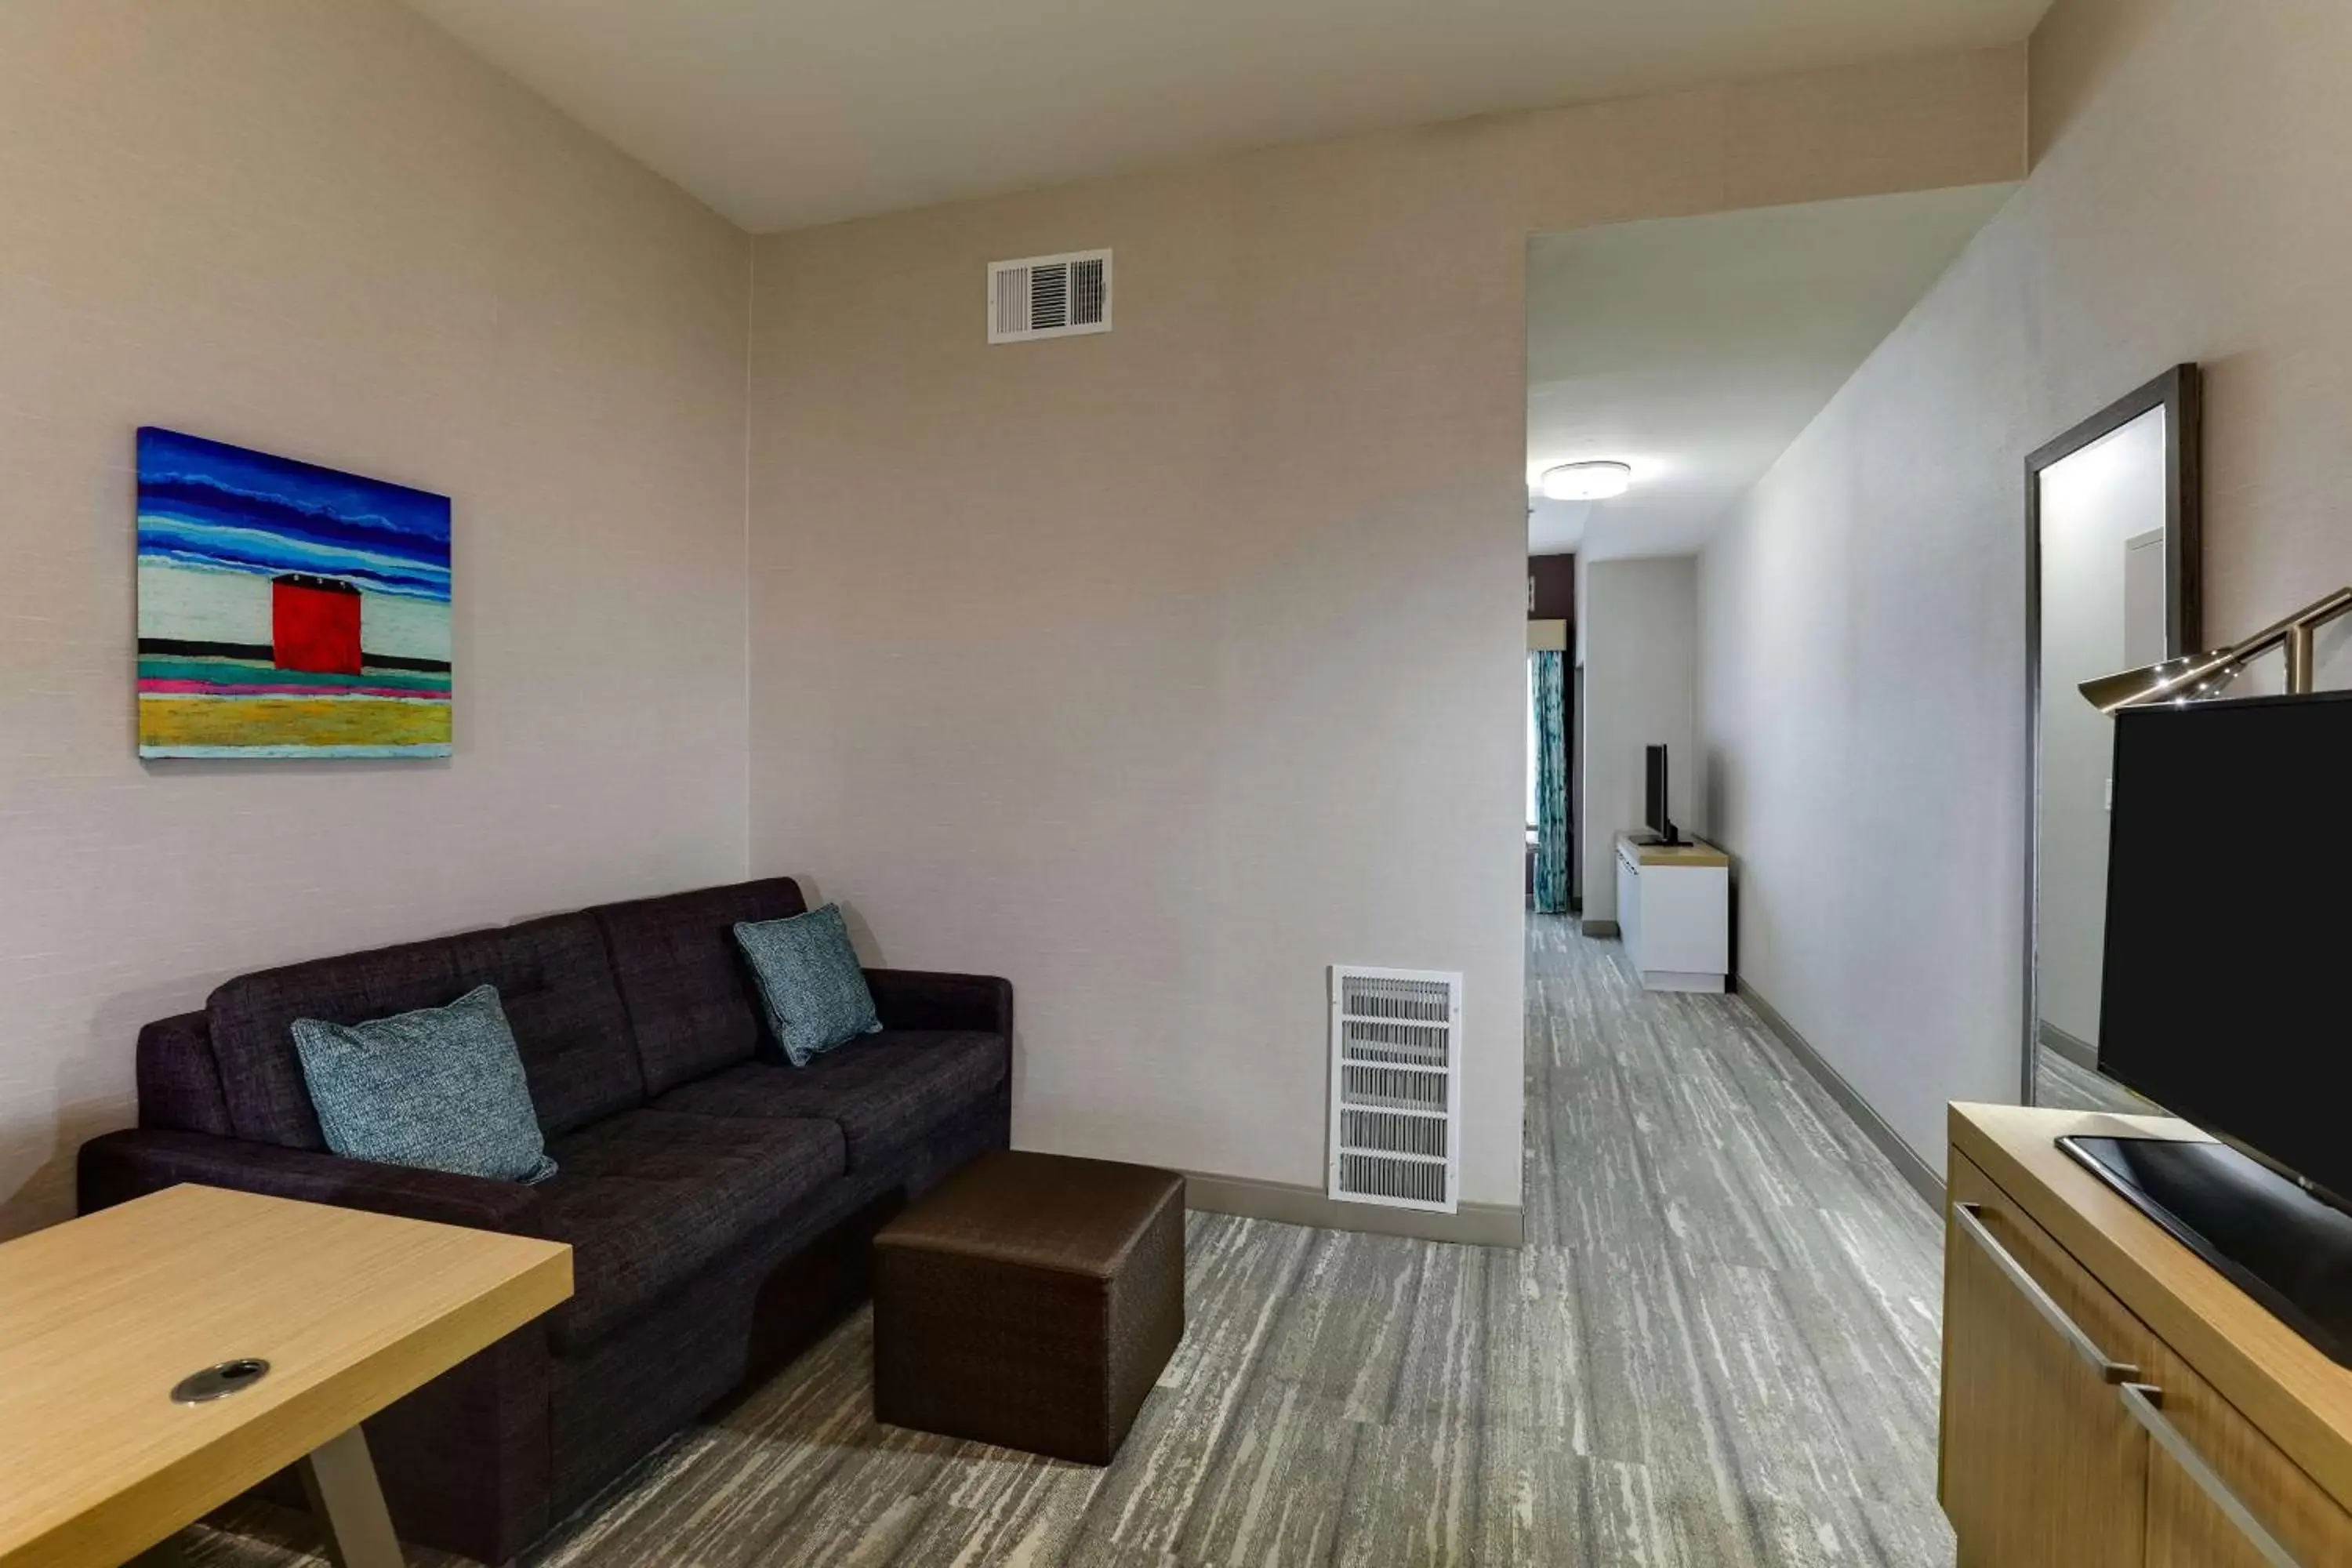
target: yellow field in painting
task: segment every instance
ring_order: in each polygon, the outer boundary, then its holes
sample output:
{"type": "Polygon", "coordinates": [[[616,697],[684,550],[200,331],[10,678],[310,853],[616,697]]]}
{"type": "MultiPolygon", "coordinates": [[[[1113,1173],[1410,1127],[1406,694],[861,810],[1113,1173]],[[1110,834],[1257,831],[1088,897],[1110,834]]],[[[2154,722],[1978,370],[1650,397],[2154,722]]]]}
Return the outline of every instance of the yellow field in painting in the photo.
{"type": "Polygon", "coordinates": [[[152,747],[397,747],[449,744],[452,736],[451,706],[447,702],[361,699],[170,697],[143,695],[139,701],[141,743],[152,747]]]}

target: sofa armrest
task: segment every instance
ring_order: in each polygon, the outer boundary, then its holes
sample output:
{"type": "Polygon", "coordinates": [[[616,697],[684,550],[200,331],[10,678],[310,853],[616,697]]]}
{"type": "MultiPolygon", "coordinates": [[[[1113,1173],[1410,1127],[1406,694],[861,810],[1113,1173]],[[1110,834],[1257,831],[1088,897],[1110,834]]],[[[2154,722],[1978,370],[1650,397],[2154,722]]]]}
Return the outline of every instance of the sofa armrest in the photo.
{"type": "Polygon", "coordinates": [[[999,977],[869,968],[865,972],[881,1023],[891,1029],[972,1030],[1011,1037],[1013,1030],[1013,990],[1010,982],[999,977]]]}
{"type": "Polygon", "coordinates": [[[79,1207],[85,1214],[173,1185],[193,1183],[475,1228],[524,1235],[535,1234],[540,1200],[536,1189],[520,1184],[349,1159],[328,1153],[181,1131],[142,1129],[108,1133],[81,1145],[78,1169],[79,1207]]]}

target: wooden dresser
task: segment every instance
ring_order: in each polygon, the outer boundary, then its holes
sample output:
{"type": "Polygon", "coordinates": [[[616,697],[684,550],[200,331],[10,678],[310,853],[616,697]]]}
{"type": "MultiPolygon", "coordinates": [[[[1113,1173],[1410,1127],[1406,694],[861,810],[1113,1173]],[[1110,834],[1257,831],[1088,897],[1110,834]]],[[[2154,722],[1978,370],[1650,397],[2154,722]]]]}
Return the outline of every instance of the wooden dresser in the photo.
{"type": "Polygon", "coordinates": [[[2179,1121],[2014,1107],[1957,1105],[1951,1108],[1939,1498],[1959,1537],[1959,1568],[2252,1568],[2263,1564],[2352,1568],[2352,1373],[2332,1362],[2054,1146],[2060,1134],[2204,1136],[2179,1121]]]}

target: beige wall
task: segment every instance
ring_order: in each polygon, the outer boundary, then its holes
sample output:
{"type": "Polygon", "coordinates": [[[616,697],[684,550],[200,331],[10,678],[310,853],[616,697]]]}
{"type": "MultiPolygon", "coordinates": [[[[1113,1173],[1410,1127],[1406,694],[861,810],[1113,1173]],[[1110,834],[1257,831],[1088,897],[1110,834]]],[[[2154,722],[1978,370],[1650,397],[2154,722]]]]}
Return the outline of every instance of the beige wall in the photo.
{"type": "MultiPolygon", "coordinates": [[[[2352,7],[2290,0],[2060,0],[2032,44],[2036,164],[2028,184],[1752,494],[1702,563],[1703,721],[1713,773],[1710,824],[1741,857],[1740,967],[1759,990],[1938,1169],[1945,1100],[2014,1097],[2022,1030],[2024,453],[2179,360],[2208,366],[2206,634],[2221,643],[2352,577],[2352,300],[2341,284],[2352,219],[2341,185],[2352,134],[2341,63],[2352,55],[2352,7]]],[[[2330,668],[2352,676],[2339,636],[2330,668]]]]}
{"type": "Polygon", "coordinates": [[[1191,168],[919,212],[761,241],[753,348],[752,859],[848,903],[871,952],[891,963],[994,969],[1020,988],[1015,1136],[1022,1144],[1307,1185],[1323,1180],[1326,965],[1347,961],[1466,972],[1468,1201],[1516,1205],[1519,1195],[1525,537],[1522,260],[1529,230],[2018,177],[2022,156],[2021,53],[2013,48],[1266,152],[1191,168]],[[1117,247],[1118,330],[1108,336],[989,348],[980,317],[986,260],[1096,246],[1117,247]]]}
{"type": "Polygon", "coordinates": [[[728,226],[381,0],[248,0],[204,6],[139,0],[12,0],[0,9],[0,1232],[68,1213],[74,1145],[131,1116],[131,1038],[141,1021],[199,1003],[216,980],[250,967],[741,874],[745,862],[743,395],[750,242],[728,226]],[[132,752],[132,429],[158,423],[451,493],[457,505],[457,752],[447,763],[139,764],[132,752]]]}
{"type": "Polygon", "coordinates": [[[1580,825],[1584,921],[1618,921],[1614,863],[1618,833],[1643,828],[1646,819],[1646,747],[1667,745],[1669,811],[1677,827],[1686,835],[1697,827],[1694,806],[1703,797],[1702,760],[1695,744],[1697,649],[1696,560],[1686,556],[1580,562],[1579,626],[1584,679],[1579,713],[1586,765],[1586,817],[1580,825]]]}

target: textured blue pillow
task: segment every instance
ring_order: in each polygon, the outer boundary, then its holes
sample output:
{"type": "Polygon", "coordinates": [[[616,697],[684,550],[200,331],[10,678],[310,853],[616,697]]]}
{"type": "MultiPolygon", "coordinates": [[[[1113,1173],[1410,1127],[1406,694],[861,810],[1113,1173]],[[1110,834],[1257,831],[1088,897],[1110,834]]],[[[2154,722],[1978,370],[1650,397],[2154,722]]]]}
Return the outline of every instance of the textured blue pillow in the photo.
{"type": "Polygon", "coordinates": [[[495,987],[485,984],[450,1004],[352,1026],[299,1018],[290,1026],[302,1068],[330,1151],[344,1157],[451,1173],[533,1183],[555,1174],[556,1165],[547,1155],[519,1051],[495,987]]]}
{"type": "Polygon", "coordinates": [[[737,923],[732,930],[756,976],[772,1031],[793,1066],[804,1067],[817,1055],[881,1028],[871,994],[837,905],[828,904],[807,914],[772,921],[737,923]]]}

